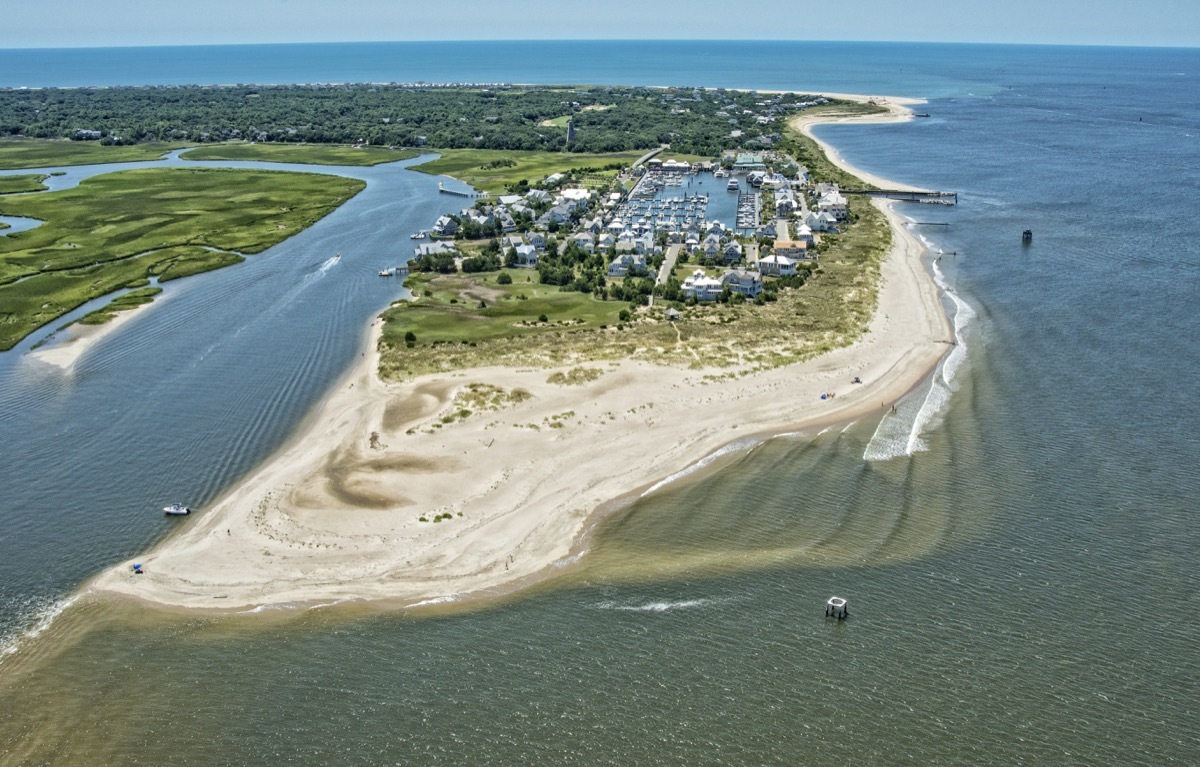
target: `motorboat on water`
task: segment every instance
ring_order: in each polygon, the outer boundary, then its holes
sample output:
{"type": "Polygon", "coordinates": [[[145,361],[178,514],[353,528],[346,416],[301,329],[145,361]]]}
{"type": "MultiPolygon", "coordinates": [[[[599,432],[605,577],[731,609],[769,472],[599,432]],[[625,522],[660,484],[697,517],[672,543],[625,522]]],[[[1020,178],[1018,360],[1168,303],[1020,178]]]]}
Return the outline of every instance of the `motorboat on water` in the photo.
{"type": "Polygon", "coordinates": [[[180,503],[172,503],[162,509],[166,516],[182,516],[190,514],[190,508],[180,503]]]}
{"type": "Polygon", "coordinates": [[[418,231],[411,234],[410,239],[416,240],[425,239],[426,233],[422,231],[418,231]]]}
{"type": "Polygon", "coordinates": [[[390,268],[388,269],[379,270],[378,275],[381,277],[391,277],[395,275],[395,270],[390,268]]]}
{"type": "Polygon", "coordinates": [[[728,191],[739,191],[739,184],[738,179],[734,178],[730,178],[728,182],[726,187],[728,191]]]}

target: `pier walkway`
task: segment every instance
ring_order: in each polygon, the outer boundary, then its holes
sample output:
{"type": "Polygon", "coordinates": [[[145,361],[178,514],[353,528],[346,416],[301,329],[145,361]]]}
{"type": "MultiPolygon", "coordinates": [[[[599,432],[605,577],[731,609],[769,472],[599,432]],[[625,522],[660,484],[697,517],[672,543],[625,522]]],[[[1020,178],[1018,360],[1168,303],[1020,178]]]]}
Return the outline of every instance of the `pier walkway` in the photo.
{"type": "Polygon", "coordinates": [[[859,190],[841,189],[841,195],[858,195],[883,198],[903,201],[953,205],[957,204],[957,192],[872,189],[863,189],[859,190]]]}

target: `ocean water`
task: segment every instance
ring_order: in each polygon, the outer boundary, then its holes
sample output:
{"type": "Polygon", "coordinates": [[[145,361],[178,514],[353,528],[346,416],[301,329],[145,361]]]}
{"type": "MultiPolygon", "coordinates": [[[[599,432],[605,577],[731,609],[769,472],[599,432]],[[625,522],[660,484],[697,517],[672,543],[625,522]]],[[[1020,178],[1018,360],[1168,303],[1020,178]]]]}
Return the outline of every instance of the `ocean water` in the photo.
{"type": "Polygon", "coordinates": [[[737,446],[700,471],[685,472],[601,525],[580,563],[553,580],[488,607],[403,615],[348,606],[215,618],[178,615],[84,599],[62,608],[85,577],[166,535],[168,522],[145,512],[169,496],[208,501],[277,447],[360,351],[363,327],[397,290],[372,276],[397,239],[438,212],[434,180],[394,168],[339,170],[368,177],[368,190],[315,228],[244,265],[177,283],[162,304],[89,353],[70,378],[34,367],[17,351],[0,356],[0,605],[8,652],[0,661],[1,764],[971,764],[1163,765],[1200,763],[1199,567],[1200,413],[1191,384],[1200,376],[1200,269],[1195,212],[1200,206],[1200,51],[1185,50],[787,43],[499,43],[0,53],[0,76],[9,84],[125,83],[379,80],[568,81],[819,89],[929,97],[929,118],[888,126],[827,126],[819,132],[853,163],[888,178],[959,193],[959,207],[907,207],[955,320],[958,345],[941,369],[881,421],[737,446]],[[821,605],[833,593],[851,599],[851,620],[825,621],[821,605]]]}

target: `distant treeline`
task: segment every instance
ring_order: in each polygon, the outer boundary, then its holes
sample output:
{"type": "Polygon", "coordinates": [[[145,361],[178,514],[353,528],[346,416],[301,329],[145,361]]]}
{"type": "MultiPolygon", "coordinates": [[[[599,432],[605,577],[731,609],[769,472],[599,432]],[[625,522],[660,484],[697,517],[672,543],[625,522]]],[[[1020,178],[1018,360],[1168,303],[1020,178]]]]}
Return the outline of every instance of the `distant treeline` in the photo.
{"type": "Polygon", "coordinates": [[[562,150],[593,153],[652,148],[668,142],[676,152],[713,156],[729,148],[765,149],[779,139],[783,116],[811,102],[812,97],[717,90],[614,87],[504,87],[483,90],[361,84],[357,85],[233,86],[189,86],[0,90],[0,136],[94,140],[115,145],[155,141],[215,142],[236,139],[256,141],[417,146],[519,150],[562,150]],[[574,140],[567,146],[567,117],[574,119],[574,140]]]}

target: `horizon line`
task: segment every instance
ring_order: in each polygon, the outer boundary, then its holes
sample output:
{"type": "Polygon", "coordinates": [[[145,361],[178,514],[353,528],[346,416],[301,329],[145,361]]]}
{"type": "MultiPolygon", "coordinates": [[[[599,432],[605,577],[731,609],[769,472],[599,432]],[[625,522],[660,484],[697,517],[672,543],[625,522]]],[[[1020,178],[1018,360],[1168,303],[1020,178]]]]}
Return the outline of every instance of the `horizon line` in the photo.
{"type": "Polygon", "coordinates": [[[749,43],[770,44],[785,43],[876,44],[1027,47],[1058,48],[1102,48],[1199,50],[1200,45],[1094,42],[1039,42],[863,39],[857,40],[810,39],[714,38],[680,37],[676,38],[482,38],[383,40],[309,40],[250,42],[208,42],[102,45],[19,46],[0,48],[0,53],[11,51],[108,50],[196,47],[284,46],[291,45],[357,45],[479,43],[683,43],[687,42],[720,43],[749,43]]]}

